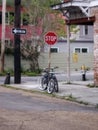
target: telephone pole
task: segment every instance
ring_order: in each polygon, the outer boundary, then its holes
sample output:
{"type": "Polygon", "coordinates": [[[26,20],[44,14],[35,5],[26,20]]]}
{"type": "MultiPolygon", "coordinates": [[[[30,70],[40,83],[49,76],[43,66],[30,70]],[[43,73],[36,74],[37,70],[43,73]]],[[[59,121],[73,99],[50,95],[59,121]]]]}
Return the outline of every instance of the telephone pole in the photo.
{"type": "MultiPolygon", "coordinates": [[[[21,59],[20,48],[20,34],[14,34],[14,82],[17,83],[21,83],[21,62],[20,57],[21,59]]],[[[15,18],[14,27],[15,29],[19,29],[21,24],[21,0],[16,0],[14,1],[15,9],[15,18]]]]}
{"type": "Polygon", "coordinates": [[[67,83],[70,83],[70,25],[67,25],[67,83]]]}
{"type": "Polygon", "coordinates": [[[3,72],[4,70],[4,62],[5,48],[5,20],[6,6],[6,0],[2,0],[2,31],[1,44],[1,51],[0,64],[0,72],[3,72]]]}

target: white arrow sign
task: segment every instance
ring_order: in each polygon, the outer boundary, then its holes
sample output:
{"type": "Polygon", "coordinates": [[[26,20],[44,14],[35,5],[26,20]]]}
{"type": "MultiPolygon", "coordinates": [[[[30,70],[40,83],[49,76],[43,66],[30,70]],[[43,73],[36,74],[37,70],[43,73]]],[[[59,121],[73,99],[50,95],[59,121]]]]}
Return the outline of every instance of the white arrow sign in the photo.
{"type": "Polygon", "coordinates": [[[26,29],[21,29],[13,28],[12,31],[12,33],[17,34],[26,34],[26,29]]]}

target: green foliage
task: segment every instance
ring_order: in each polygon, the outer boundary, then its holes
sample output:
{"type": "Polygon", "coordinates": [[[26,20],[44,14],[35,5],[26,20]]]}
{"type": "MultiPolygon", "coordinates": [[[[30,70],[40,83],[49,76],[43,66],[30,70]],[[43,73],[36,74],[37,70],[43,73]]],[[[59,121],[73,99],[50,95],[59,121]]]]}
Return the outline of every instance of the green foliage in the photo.
{"type": "Polygon", "coordinates": [[[71,94],[67,96],[66,95],[65,99],[71,101],[76,101],[76,98],[72,96],[74,95],[71,94]]]}
{"type": "Polygon", "coordinates": [[[9,68],[7,69],[3,72],[0,73],[0,76],[6,76],[8,72],[9,72],[12,77],[14,74],[14,73],[13,69],[9,68]]]}
{"type": "MultiPolygon", "coordinates": [[[[13,6],[14,4],[14,0],[6,0],[7,5],[9,5],[13,6]]],[[[2,4],[2,0],[0,0],[0,6],[2,4]]]]}
{"type": "MultiPolygon", "coordinates": [[[[46,32],[52,30],[50,31],[55,31],[58,35],[59,36],[65,36],[65,31],[64,27],[65,25],[65,21],[60,17],[58,17],[58,13],[60,12],[56,11],[55,11],[51,9],[51,5],[56,4],[60,2],[60,0],[47,0],[49,1],[43,0],[29,0],[27,3],[27,0],[22,0],[22,3],[25,8],[26,12],[29,16],[30,17],[29,22],[31,24],[32,24],[37,27],[40,26],[41,26],[42,30],[42,34],[43,36],[46,32]]],[[[33,35],[35,35],[37,34],[33,32],[33,35]]]]}
{"type": "MultiPolygon", "coordinates": [[[[21,0],[22,5],[29,4],[31,4],[32,1],[34,4],[38,4],[39,2],[44,6],[48,6],[48,7],[53,4],[56,4],[60,2],[60,0],[47,0],[49,1],[45,0],[27,0],[29,1],[25,0],[21,0]]],[[[9,5],[14,5],[14,0],[6,0],[8,6],[9,5]]],[[[2,0],[0,0],[0,4],[2,4],[2,0]]]]}
{"type": "Polygon", "coordinates": [[[4,72],[0,72],[0,76],[5,76],[7,74],[4,72]]]}
{"type": "Polygon", "coordinates": [[[76,33],[80,30],[79,29],[78,30],[77,25],[71,25],[70,27],[70,31],[76,33]]]}
{"type": "Polygon", "coordinates": [[[14,49],[12,48],[5,48],[5,54],[9,55],[13,55],[14,53],[14,49]]]}
{"type": "Polygon", "coordinates": [[[41,74],[42,70],[41,69],[37,69],[33,71],[30,69],[25,69],[22,65],[21,68],[21,72],[23,75],[30,76],[37,76],[41,74]]]}
{"type": "MultiPolygon", "coordinates": [[[[34,72],[33,72],[29,70],[25,70],[25,68],[21,67],[21,71],[22,75],[31,76],[36,76],[40,75],[42,71],[40,70],[42,69],[39,69],[34,72]]],[[[5,72],[0,73],[0,76],[6,76],[8,72],[9,72],[12,77],[14,74],[14,70],[10,68],[9,68],[4,71],[5,72]]]]}
{"type": "Polygon", "coordinates": [[[10,25],[13,25],[14,23],[14,15],[10,14],[9,15],[9,21],[10,25]]]}
{"type": "MultiPolygon", "coordinates": [[[[38,73],[34,72],[25,72],[25,75],[30,76],[38,76],[38,73]]],[[[24,73],[23,72],[23,74],[24,74],[24,73]]]]}
{"type": "Polygon", "coordinates": [[[46,7],[50,7],[50,5],[56,4],[60,2],[60,0],[32,0],[26,1],[28,0],[22,0],[22,5],[27,6],[28,5],[32,5],[30,4],[35,5],[37,5],[37,7],[40,3],[40,6],[46,7]]]}
{"type": "MultiPolygon", "coordinates": [[[[20,14],[22,14],[21,18],[22,17],[26,23],[24,24],[32,24],[35,28],[32,29],[32,42],[31,47],[29,43],[28,45],[30,46],[25,46],[27,45],[23,43],[23,46],[21,43],[21,54],[25,59],[29,59],[32,63],[31,64],[31,68],[29,68],[33,71],[37,71],[35,70],[39,69],[38,60],[38,56],[39,58],[40,53],[39,53],[37,48],[42,46],[43,48],[44,40],[44,34],[48,31],[54,31],[56,32],[58,36],[60,36],[64,34],[62,30],[63,29],[65,30],[62,25],[62,23],[65,27],[64,22],[61,18],[58,18],[58,12],[53,11],[50,6],[54,4],[56,4],[60,2],[60,0],[28,0],[21,0],[21,5],[26,8],[25,9],[24,8],[25,12],[20,14]],[[36,30],[38,29],[41,28],[41,32],[42,32],[39,38],[40,39],[39,41],[34,39],[35,38],[39,35],[38,34],[36,30]]],[[[7,5],[13,6],[14,4],[14,0],[7,0],[7,5]]],[[[13,54],[13,50],[12,50],[8,48],[6,50],[6,54],[13,54]]],[[[14,15],[10,15],[10,24],[13,24],[14,19],[14,15]]],[[[24,37],[23,41],[26,42],[27,38],[28,37],[24,37]]]]}
{"type": "Polygon", "coordinates": [[[96,104],[95,108],[97,108],[98,110],[98,104],[96,104]]]}
{"type": "Polygon", "coordinates": [[[41,74],[41,69],[39,69],[35,71],[34,72],[30,70],[21,70],[23,75],[30,76],[37,76],[41,74]]]}
{"type": "Polygon", "coordinates": [[[10,73],[10,75],[14,75],[14,70],[10,68],[9,68],[5,70],[5,74],[10,73]]]}
{"type": "Polygon", "coordinates": [[[96,86],[93,82],[92,84],[88,84],[87,87],[92,88],[98,88],[98,86],[96,86]]]}

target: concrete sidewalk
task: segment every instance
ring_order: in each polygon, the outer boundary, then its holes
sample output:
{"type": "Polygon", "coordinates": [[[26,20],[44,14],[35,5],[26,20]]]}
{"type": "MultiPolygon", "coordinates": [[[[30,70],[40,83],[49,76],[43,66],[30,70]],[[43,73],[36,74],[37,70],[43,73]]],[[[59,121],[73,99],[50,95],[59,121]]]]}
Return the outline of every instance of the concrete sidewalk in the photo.
{"type": "MultiPolygon", "coordinates": [[[[53,93],[57,95],[56,96],[64,97],[68,97],[72,96],[70,97],[75,98],[76,101],[81,102],[85,104],[86,104],[86,103],[91,105],[98,106],[98,88],[90,88],[86,86],[89,84],[93,84],[93,81],[72,81],[72,83],[70,84],[65,83],[67,82],[59,82],[59,92],[57,93],[53,93]]],[[[31,81],[19,84],[10,84],[10,86],[23,89],[30,90],[34,90],[38,91],[43,92],[40,88],[40,81],[38,80],[36,81],[31,81]]]]}

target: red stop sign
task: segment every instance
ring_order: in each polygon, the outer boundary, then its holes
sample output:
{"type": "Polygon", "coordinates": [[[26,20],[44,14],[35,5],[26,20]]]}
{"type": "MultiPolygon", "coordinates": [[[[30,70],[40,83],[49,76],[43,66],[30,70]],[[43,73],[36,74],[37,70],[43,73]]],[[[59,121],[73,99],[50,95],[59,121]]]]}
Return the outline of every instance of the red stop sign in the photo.
{"type": "Polygon", "coordinates": [[[57,41],[57,35],[53,32],[50,32],[46,33],[44,38],[46,39],[44,39],[47,44],[52,45],[56,43],[57,41]]]}

